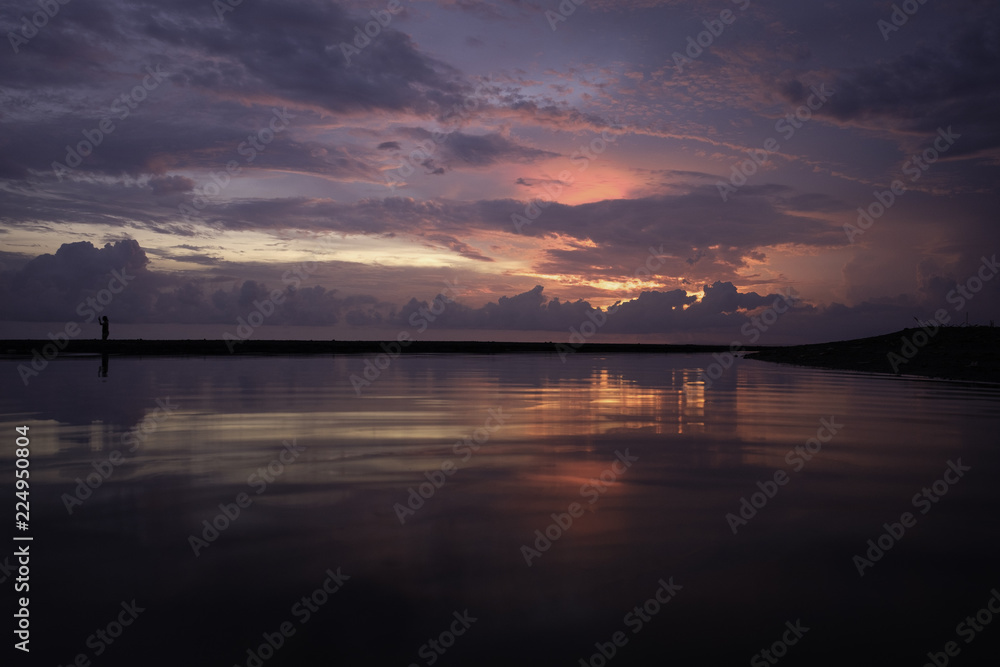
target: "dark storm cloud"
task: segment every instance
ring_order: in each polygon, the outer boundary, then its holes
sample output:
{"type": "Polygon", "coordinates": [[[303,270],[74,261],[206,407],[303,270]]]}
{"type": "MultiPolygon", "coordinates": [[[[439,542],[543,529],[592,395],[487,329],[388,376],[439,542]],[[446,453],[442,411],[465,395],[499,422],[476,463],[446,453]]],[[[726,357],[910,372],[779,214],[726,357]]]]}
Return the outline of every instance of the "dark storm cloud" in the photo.
{"type": "MultiPolygon", "coordinates": [[[[1000,133],[997,129],[995,109],[1000,101],[1000,12],[994,2],[971,9],[967,21],[942,44],[925,44],[903,54],[876,63],[843,70],[830,86],[836,92],[819,112],[842,123],[870,127],[880,126],[902,132],[933,137],[939,127],[954,126],[957,131],[966,133],[950,153],[950,158],[1000,146],[1000,133]]],[[[797,104],[803,103],[811,91],[797,80],[781,84],[779,90],[788,101],[797,104]]]]}
{"type": "Polygon", "coordinates": [[[365,13],[353,16],[336,4],[324,2],[246,2],[227,14],[221,22],[201,17],[212,5],[197,1],[188,11],[173,13],[160,3],[129,6],[136,16],[140,34],[194,55],[188,64],[181,61],[178,79],[190,86],[228,93],[244,99],[258,95],[270,98],[276,95],[305,106],[314,105],[332,112],[369,111],[373,109],[412,110],[424,113],[436,113],[443,107],[461,101],[455,70],[418,52],[408,37],[388,26],[349,62],[340,44],[353,44],[355,29],[372,19],[365,13]],[[155,15],[157,20],[137,18],[155,15]]]}
{"type": "MultiPolygon", "coordinates": [[[[347,294],[318,285],[299,284],[280,279],[269,281],[207,274],[196,277],[152,271],[144,250],[135,241],[125,240],[97,248],[86,242],[65,244],[53,255],[37,256],[16,271],[0,272],[0,295],[5,299],[11,319],[33,321],[83,321],[90,308],[79,309],[108,287],[109,278],[118,272],[128,283],[103,310],[116,322],[141,323],[171,322],[231,325],[279,288],[285,297],[267,323],[283,325],[331,325],[342,321],[355,326],[382,325],[413,326],[409,318],[431,303],[414,297],[399,307],[368,294],[347,294]],[[230,286],[212,287],[224,279],[230,286]]],[[[654,333],[683,335],[685,340],[746,341],[746,328],[756,314],[786,300],[784,295],[740,291],[730,282],[718,281],[701,286],[705,296],[700,300],[680,289],[667,291],[649,290],[623,298],[611,312],[582,300],[568,301],[546,297],[542,286],[472,308],[460,300],[449,304],[434,326],[449,329],[516,330],[563,332],[606,318],[601,333],[633,334],[654,333]]],[[[954,289],[955,281],[938,276],[928,287],[931,297],[923,301],[865,302],[853,307],[836,304],[820,309],[799,301],[780,319],[788,331],[828,340],[835,331],[864,335],[907,326],[913,316],[929,317],[933,310],[946,304],[936,303],[937,290],[954,289]]]]}
{"type": "Polygon", "coordinates": [[[93,311],[86,305],[86,298],[96,295],[102,290],[115,292],[114,300],[120,309],[141,311],[145,306],[145,296],[156,287],[156,280],[147,269],[148,259],[137,242],[126,240],[96,248],[88,241],[62,245],[55,254],[43,254],[32,259],[17,271],[4,275],[0,281],[0,292],[8,318],[16,320],[57,321],[80,320],[81,311],[93,311]]]}
{"type": "MultiPolygon", "coordinates": [[[[208,1],[121,4],[97,7],[69,3],[0,70],[0,94],[8,111],[3,121],[7,134],[0,156],[0,177],[24,179],[30,171],[50,172],[53,161],[65,162],[67,152],[105,120],[115,125],[75,173],[128,174],[162,174],[166,169],[217,168],[231,158],[248,133],[259,131],[274,105],[315,121],[315,112],[346,114],[383,110],[439,117],[463,101],[464,84],[455,70],[418,52],[407,36],[388,27],[348,65],[340,47],[355,39],[354,27],[365,22],[333,4],[321,2],[246,2],[219,21],[208,1]],[[134,90],[152,70],[161,73],[128,106],[116,100],[134,90]]],[[[309,171],[344,180],[372,179],[378,175],[363,159],[337,154],[339,147],[293,142],[283,135],[267,148],[269,168],[309,171]]],[[[36,4],[24,0],[11,5],[5,27],[12,28],[18,17],[39,10],[36,4]]]]}
{"type": "MultiPolygon", "coordinates": [[[[735,333],[757,312],[778,302],[787,303],[781,294],[739,293],[731,283],[719,282],[704,286],[705,296],[701,301],[682,290],[641,292],[609,309],[596,308],[586,301],[561,301],[557,298],[547,299],[540,284],[528,291],[509,297],[505,296],[475,309],[459,303],[449,304],[435,322],[435,326],[458,329],[513,330],[564,332],[579,328],[585,322],[605,322],[599,327],[602,334],[622,334],[712,332],[716,334],[735,333]]],[[[429,308],[429,303],[413,299],[400,309],[396,323],[404,325],[414,313],[429,308]]],[[[791,309],[801,316],[814,312],[810,306],[800,305],[791,309]]]]}
{"type": "Polygon", "coordinates": [[[242,176],[258,170],[278,170],[311,173],[337,180],[378,182],[382,180],[371,151],[352,146],[293,140],[287,128],[275,123],[282,131],[271,133],[272,120],[286,117],[289,124],[299,122],[307,126],[316,119],[310,114],[294,113],[286,107],[247,108],[236,103],[217,103],[214,114],[195,123],[182,117],[152,118],[152,105],[142,108],[131,118],[116,122],[113,132],[102,137],[99,145],[81,159],[71,157],[89,134],[93,137],[99,121],[68,117],[40,122],[22,121],[21,129],[7,141],[0,168],[10,178],[28,178],[29,170],[35,172],[31,180],[44,182],[89,179],[93,174],[118,178],[124,173],[136,178],[146,175],[157,175],[149,184],[157,195],[191,191],[200,184],[184,176],[161,176],[166,172],[187,169],[224,172],[228,163],[234,162],[242,176]],[[259,142],[262,135],[267,143],[259,142]]]}
{"type": "MultiPolygon", "coordinates": [[[[452,10],[439,30],[486,17],[479,48],[458,51],[464,32],[427,45],[426,18],[440,22],[442,14],[401,15],[359,52],[343,53],[369,17],[365,3],[245,1],[220,18],[209,0],[88,3],[72,0],[31,41],[0,64],[0,222],[18,234],[18,248],[38,241],[27,234],[100,224],[96,239],[131,228],[155,232],[164,245],[149,256],[197,264],[200,277],[139,269],[141,276],[114,308],[133,321],[231,322],[250,296],[281,285],[260,266],[222,261],[198,239],[221,230],[403,237],[475,262],[455,262],[485,272],[495,251],[509,261],[515,244],[534,260],[521,277],[497,276],[490,307],[453,309],[470,326],[502,321],[563,330],[589,312],[587,302],[548,300],[540,287],[511,297],[544,273],[609,284],[630,280],[653,248],[664,260],[656,276],[669,286],[708,287],[700,304],[680,290],[646,291],[622,307],[614,318],[623,332],[736,326],[762,298],[732,286],[792,282],[772,267],[752,268],[774,247],[841,251],[847,242],[839,222],[859,205],[839,181],[824,192],[807,168],[784,183],[770,183],[763,172],[728,202],[720,202],[711,171],[725,151],[739,152],[758,111],[772,127],[770,115],[805,102],[815,81],[827,81],[836,93],[788,150],[810,158],[801,164],[842,172],[854,183],[874,179],[863,151],[894,159],[898,144],[917,150],[942,127],[952,126],[963,136],[933,173],[934,187],[953,195],[959,183],[977,196],[932,198],[909,194],[862,241],[874,244],[900,220],[915,230],[925,212],[934,209],[943,231],[912,240],[939,253],[910,272],[919,293],[863,303],[895,252],[892,238],[866,266],[846,258],[843,277],[801,272],[801,278],[863,305],[794,312],[805,336],[874,324],[909,325],[916,306],[940,300],[995,234],[996,105],[1000,97],[1000,15],[995,2],[928,3],[886,46],[874,23],[889,7],[857,2],[808,7],[798,2],[756,4],[683,77],[642,72],[618,84],[620,66],[646,65],[621,43],[653,53],[628,23],[667,28],[661,17],[681,14],[694,25],[719,11],[712,2],[605,1],[599,14],[588,3],[542,47],[527,43],[522,25],[508,20],[529,12],[543,30],[545,3],[438,1],[452,10]],[[623,137],[601,169],[630,171],[647,182],[626,190],[643,196],[577,205],[550,204],[518,230],[511,215],[523,215],[529,202],[511,199],[510,170],[473,200],[453,201],[497,166],[534,164],[572,150],[580,136],[605,130],[623,137]],[[431,157],[414,162],[438,177],[411,186],[422,198],[382,197],[382,170],[396,152],[430,140],[435,122],[457,121],[431,157]],[[210,202],[196,222],[183,221],[177,213],[232,159],[248,179],[210,202]],[[108,117],[116,126],[68,176],[53,174],[52,161],[67,162],[67,153],[108,117]],[[250,162],[240,146],[267,126],[275,108],[295,117],[250,162]],[[125,118],[115,111],[115,101],[140,87],[151,68],[165,77],[125,118]],[[499,43],[511,49],[538,49],[538,69],[524,72],[521,60],[486,62],[499,43]],[[614,112],[628,108],[646,124],[618,132],[614,112]],[[496,66],[489,85],[477,90],[458,66],[472,74],[496,66]],[[692,84],[686,98],[656,81],[692,84]],[[274,187],[302,185],[289,196],[273,197],[274,187]],[[662,15],[631,10],[656,4],[670,9],[662,15]],[[600,40],[579,39],[600,22],[600,40]],[[960,234],[976,243],[953,244],[960,234]],[[475,96],[475,111],[461,105],[475,96]]],[[[106,266],[121,259],[105,248],[69,247],[40,262],[12,253],[0,255],[4,294],[22,318],[65,319],[79,299],[99,288],[106,266]]],[[[433,289],[418,267],[377,267],[364,276],[378,296],[351,296],[315,284],[299,288],[274,323],[384,323],[392,320],[394,305],[433,289]],[[402,295],[416,275],[426,283],[402,295]]],[[[0,23],[4,35],[22,15],[39,11],[35,0],[16,0],[5,5],[0,23]]],[[[515,184],[527,188],[547,184],[526,168],[515,184]]],[[[331,287],[352,284],[352,271],[340,266],[331,287]]],[[[665,51],[654,59],[668,63],[673,41],[663,40],[665,51]]],[[[586,296],[613,297],[613,290],[593,287],[586,296]]]]}
{"type": "MultiPolygon", "coordinates": [[[[776,186],[747,186],[739,193],[739,207],[720,200],[713,186],[702,186],[678,195],[604,201],[573,206],[551,203],[529,224],[516,229],[511,216],[524,214],[526,201],[490,200],[471,202],[401,198],[366,199],[351,203],[309,198],[237,200],[204,208],[201,220],[218,229],[271,231],[295,229],[351,234],[416,236],[446,234],[457,243],[468,244],[468,236],[481,232],[519,233],[531,237],[587,240],[595,246],[547,250],[548,260],[535,268],[541,272],[610,277],[626,275],[652,245],[679,262],[696,256],[706,271],[697,275],[733,278],[733,273],[756,248],[790,243],[816,247],[837,247],[847,243],[841,227],[818,219],[796,215],[795,211],[829,210],[837,204],[825,197],[800,195],[788,188],[776,186]]],[[[159,232],[192,236],[194,229],[174,222],[177,205],[189,200],[188,192],[162,192],[151,198],[152,188],[88,183],[62,183],[59,190],[64,196],[40,202],[31,190],[11,190],[1,195],[8,222],[29,217],[53,222],[103,223],[119,227],[124,219],[159,232]]],[[[468,246],[448,245],[461,254],[468,253],[468,246]]],[[[676,276],[685,272],[675,266],[676,276]]]]}
{"type": "Polygon", "coordinates": [[[791,192],[785,188],[759,188],[756,192],[747,187],[741,194],[740,206],[730,206],[720,200],[714,188],[705,185],[680,195],[606,201],[576,206],[550,205],[530,224],[522,227],[522,233],[534,236],[558,235],[593,241],[593,247],[546,250],[547,261],[534,268],[541,273],[565,273],[592,277],[627,278],[643,263],[649,247],[668,257],[667,262],[661,273],[668,275],[698,275],[709,279],[713,276],[735,279],[734,270],[745,265],[747,259],[757,259],[756,248],[792,243],[815,247],[836,247],[844,244],[841,228],[821,220],[794,215],[783,198],[791,192]]]}
{"type": "Polygon", "coordinates": [[[451,157],[467,165],[474,166],[488,166],[494,164],[502,159],[508,161],[529,162],[535,160],[552,157],[558,157],[557,153],[535,149],[518,145],[509,139],[499,134],[475,135],[454,132],[449,135],[444,143],[445,149],[451,157]]]}
{"type": "MultiPolygon", "coordinates": [[[[542,285],[510,297],[503,297],[477,308],[468,307],[460,302],[449,304],[434,323],[442,328],[560,332],[564,335],[580,330],[584,323],[605,322],[597,330],[602,334],[670,334],[676,341],[747,345],[765,341],[774,344],[803,339],[826,340],[878,334],[910,326],[913,316],[929,318],[935,307],[934,302],[862,303],[854,307],[835,303],[821,309],[797,299],[794,290],[788,294],[741,292],[731,283],[718,281],[701,287],[705,295],[700,301],[683,290],[645,291],[622,300],[609,310],[595,307],[583,300],[569,301],[546,298],[542,285]],[[778,318],[754,319],[770,309],[778,318]],[[762,320],[771,324],[761,326],[762,320]]],[[[413,299],[400,309],[393,323],[405,327],[413,318],[418,321],[430,306],[430,302],[413,299]]]]}
{"type": "Polygon", "coordinates": [[[559,154],[522,145],[516,141],[499,133],[492,133],[481,135],[470,134],[455,130],[438,137],[434,142],[435,134],[423,128],[413,127],[399,129],[399,133],[415,142],[416,147],[434,145],[434,161],[444,163],[450,167],[459,166],[475,168],[488,167],[500,163],[527,163],[559,156],[559,154]]]}
{"type": "MultiPolygon", "coordinates": [[[[356,323],[379,323],[392,316],[394,308],[371,295],[345,295],[318,285],[306,285],[296,276],[268,283],[251,279],[205,275],[194,277],[150,270],[146,253],[135,240],[124,240],[98,248],[87,242],[63,244],[55,254],[46,254],[33,258],[16,271],[0,272],[0,298],[4,300],[7,320],[92,323],[99,314],[107,314],[114,322],[137,323],[209,323],[229,324],[255,307],[254,301],[262,302],[269,299],[274,288],[283,291],[283,302],[268,320],[268,324],[332,325],[346,318],[356,323]],[[234,283],[226,287],[212,287],[222,281],[234,283]]],[[[203,262],[198,256],[174,256],[157,251],[158,256],[199,263],[211,268],[222,263],[207,256],[203,262]]]]}
{"type": "MultiPolygon", "coordinates": [[[[760,247],[791,243],[815,247],[838,247],[847,243],[841,226],[793,214],[804,202],[783,199],[792,193],[788,188],[762,188],[741,193],[741,206],[730,206],[721,201],[713,187],[707,186],[682,195],[604,201],[574,206],[550,204],[533,222],[521,228],[521,234],[537,237],[561,237],[591,241],[594,246],[545,250],[548,261],[534,268],[540,272],[621,278],[642,262],[650,245],[679,262],[697,256],[705,267],[705,275],[728,276],[760,247]]],[[[415,235],[444,233],[457,240],[482,231],[517,233],[510,216],[524,213],[526,202],[508,200],[465,202],[442,200],[418,200],[397,197],[365,200],[354,203],[297,199],[236,202],[206,210],[205,219],[226,229],[262,229],[295,228],[351,234],[392,234],[415,235]]]]}

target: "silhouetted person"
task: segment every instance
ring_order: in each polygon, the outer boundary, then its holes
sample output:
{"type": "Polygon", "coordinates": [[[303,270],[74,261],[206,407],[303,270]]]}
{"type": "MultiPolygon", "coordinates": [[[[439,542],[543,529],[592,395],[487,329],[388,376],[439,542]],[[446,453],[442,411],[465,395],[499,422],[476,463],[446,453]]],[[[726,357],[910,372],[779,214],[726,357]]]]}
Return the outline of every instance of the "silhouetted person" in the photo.
{"type": "Polygon", "coordinates": [[[102,341],[108,339],[109,333],[109,321],[107,316],[103,316],[98,319],[102,327],[102,341]]]}

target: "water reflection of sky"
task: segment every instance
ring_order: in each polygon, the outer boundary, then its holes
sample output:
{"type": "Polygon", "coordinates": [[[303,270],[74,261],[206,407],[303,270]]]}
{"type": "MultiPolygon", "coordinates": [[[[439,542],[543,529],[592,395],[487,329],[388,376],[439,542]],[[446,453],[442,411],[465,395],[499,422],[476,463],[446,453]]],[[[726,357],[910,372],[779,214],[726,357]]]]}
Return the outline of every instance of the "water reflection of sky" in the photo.
{"type": "MultiPolygon", "coordinates": [[[[658,579],[672,576],[686,588],[617,656],[614,664],[659,664],[679,655],[702,664],[745,661],[779,635],[784,621],[806,616],[818,628],[795,652],[810,664],[841,664],[850,651],[921,661],[996,584],[999,540],[990,513],[997,503],[999,391],[953,384],[797,369],[741,360],[708,387],[699,378],[712,356],[580,356],[524,355],[400,358],[358,397],[349,378],[364,371],[361,358],[110,359],[108,378],[98,377],[96,359],[59,359],[25,389],[10,362],[2,362],[0,412],[7,433],[21,423],[31,424],[33,501],[39,537],[39,626],[60,627],[60,639],[44,649],[55,661],[70,661],[93,628],[123,598],[148,600],[149,619],[101,657],[102,664],[180,664],[178,636],[197,639],[208,664],[245,664],[245,649],[285,619],[295,598],[321,584],[325,569],[341,566],[353,579],[268,664],[425,663],[416,653],[428,637],[443,630],[452,611],[470,608],[481,618],[440,664],[577,664],[622,626],[624,613],[653,595],[658,579]],[[974,469],[862,579],[850,559],[911,505],[912,495],[941,476],[949,460],[960,457],[974,469]],[[200,557],[194,558],[187,537],[243,491],[254,502],[200,557]],[[791,481],[735,536],[724,518],[780,468],[791,481]],[[527,567],[519,548],[576,501],[584,512],[554,545],[527,567]],[[64,497],[115,449],[125,461],[70,517],[64,497]],[[402,526],[393,507],[447,462],[458,470],[402,526]],[[800,472],[793,472],[785,456],[831,417],[844,426],[800,472]],[[293,441],[305,450],[259,493],[247,481],[293,441]],[[625,449],[639,459],[594,497],[580,488],[605,474],[625,449]],[[495,426],[472,456],[463,440],[489,425],[495,426]],[[143,435],[134,453],[122,444],[128,433],[143,435]],[[177,408],[165,418],[156,403],[167,398],[177,408]],[[173,647],[152,656],[149,646],[173,647]]],[[[9,451],[2,456],[5,479],[12,477],[9,451]]]]}

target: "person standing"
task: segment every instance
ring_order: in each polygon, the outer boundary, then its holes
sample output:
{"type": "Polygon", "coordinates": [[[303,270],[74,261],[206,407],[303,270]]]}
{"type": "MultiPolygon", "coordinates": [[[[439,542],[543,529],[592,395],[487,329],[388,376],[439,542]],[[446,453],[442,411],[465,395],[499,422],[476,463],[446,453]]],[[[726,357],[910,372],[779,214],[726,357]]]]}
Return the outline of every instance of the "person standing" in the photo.
{"type": "Polygon", "coordinates": [[[107,341],[109,334],[109,321],[107,316],[103,316],[99,318],[102,328],[102,341],[107,341]]]}

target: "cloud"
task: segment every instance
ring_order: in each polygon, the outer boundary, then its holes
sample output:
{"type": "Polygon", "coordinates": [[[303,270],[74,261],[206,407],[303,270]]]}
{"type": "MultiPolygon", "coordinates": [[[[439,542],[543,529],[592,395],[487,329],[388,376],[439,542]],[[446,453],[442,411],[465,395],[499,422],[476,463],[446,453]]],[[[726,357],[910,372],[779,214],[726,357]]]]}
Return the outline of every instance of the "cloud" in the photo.
{"type": "MultiPolygon", "coordinates": [[[[722,202],[713,185],[691,185],[679,194],[602,201],[571,206],[553,202],[531,224],[515,230],[511,215],[523,212],[527,202],[507,199],[464,201],[392,197],[345,202],[314,198],[235,199],[206,207],[201,219],[218,229],[273,231],[293,229],[374,236],[396,234],[418,239],[433,234],[449,236],[448,246],[467,257],[472,235],[499,233],[536,239],[544,259],[533,268],[540,273],[616,278],[627,277],[635,265],[642,262],[649,246],[661,248],[670,259],[665,275],[687,275],[695,280],[738,279],[736,273],[760,248],[790,244],[818,248],[840,247],[848,244],[840,225],[799,213],[837,209],[838,203],[829,197],[811,196],[777,185],[745,186],[732,202],[722,202]],[[587,241],[586,247],[550,248],[550,241],[557,238],[587,241]],[[685,259],[699,257],[698,274],[692,276],[685,259]]],[[[195,228],[174,222],[178,204],[190,202],[189,195],[179,190],[172,195],[126,184],[64,183],[56,189],[62,196],[39,201],[32,190],[0,192],[4,213],[14,220],[27,218],[59,224],[68,222],[120,226],[126,220],[155,231],[194,237],[195,228]]]]}
{"type": "Polygon", "coordinates": [[[154,195],[192,192],[195,186],[195,180],[181,176],[169,176],[167,177],[154,177],[150,179],[148,183],[154,195]]]}
{"type": "MultiPolygon", "coordinates": [[[[739,293],[731,283],[718,282],[704,287],[705,296],[700,300],[682,290],[662,291],[644,291],[609,309],[596,308],[584,300],[564,301],[545,298],[543,286],[539,285],[528,291],[509,297],[504,296],[479,308],[470,308],[458,303],[449,304],[435,322],[435,326],[454,329],[508,330],[562,332],[578,331],[585,322],[602,323],[599,330],[603,334],[690,334],[699,332],[719,340],[719,334],[734,335],[756,313],[780,300],[783,305],[786,300],[778,294],[739,293]]],[[[404,326],[412,315],[430,307],[429,303],[413,299],[398,311],[397,323],[404,326]]],[[[811,306],[797,306],[800,315],[812,312],[811,306]]]]}
{"type": "MultiPolygon", "coordinates": [[[[553,34],[541,14],[553,6],[533,0],[501,2],[453,0],[411,5],[357,52],[344,48],[371,17],[364,3],[259,0],[241,3],[221,19],[207,0],[112,0],[94,7],[72,1],[0,71],[0,222],[5,248],[53,249],[66,240],[141,237],[149,258],[177,261],[198,272],[147,271],[113,307],[136,321],[232,321],[243,284],[280,285],[275,265],[245,262],[236,245],[217,245],[248,232],[278,236],[298,231],[344,239],[335,257],[370,257],[374,239],[393,239],[394,262],[420,255],[419,267],[327,261],[323,280],[302,288],[287,321],[387,322],[392,309],[435,289],[442,248],[453,254],[441,263],[473,273],[479,306],[489,298],[495,311],[532,320],[533,307],[561,326],[588,300],[603,303],[635,285],[634,273],[654,247],[664,263],[632,305],[617,314],[637,313],[675,331],[702,311],[685,294],[704,284],[708,302],[745,304],[746,288],[768,293],[795,282],[814,286],[826,302],[847,300],[839,321],[796,313],[803,327],[875,322],[939,298],[994,240],[999,127],[993,110],[1000,97],[1000,15],[994,1],[958,0],[946,11],[924,9],[886,44],[874,24],[889,9],[858,0],[804,7],[789,0],[751,7],[682,74],[672,70],[671,54],[720,9],[706,0],[585,4],[553,34]],[[857,243],[849,246],[841,226],[900,174],[900,163],[932,141],[938,127],[952,126],[962,139],[857,243]],[[714,184],[767,135],[821,81],[837,92],[728,203],[720,201],[714,184]],[[570,184],[543,177],[545,168],[603,133],[615,134],[615,146],[570,184]],[[177,207],[205,194],[230,162],[240,170],[194,221],[181,218],[177,207]],[[518,230],[512,220],[547,185],[584,204],[550,204],[518,230]],[[406,154],[417,168],[402,190],[388,190],[384,176],[406,154]],[[123,115],[121,98],[141,89],[149,68],[166,73],[161,82],[123,115]],[[53,164],[89,141],[94,148],[68,176],[53,174],[53,164]],[[364,274],[368,302],[350,302],[354,276],[364,274]],[[287,130],[269,135],[275,108],[292,116],[287,130]],[[556,302],[528,289],[537,282],[572,302],[556,302]],[[266,147],[247,155],[248,141],[264,137],[266,147]],[[88,140],[106,119],[115,129],[88,140]],[[411,152],[420,144],[434,146],[426,156],[411,152]]],[[[17,313],[52,318],[100,288],[75,253],[41,262],[14,252],[0,255],[3,285],[17,313]],[[59,278],[74,266],[80,283],[59,278]]],[[[12,0],[0,21],[2,29],[39,10],[36,0],[12,0]]],[[[721,322],[740,322],[731,310],[713,314],[721,322]]]]}
{"type": "Polygon", "coordinates": [[[525,164],[560,156],[556,153],[526,146],[500,132],[479,135],[466,133],[458,130],[439,135],[420,127],[409,127],[398,130],[399,134],[408,138],[414,142],[414,148],[410,155],[423,155],[428,158],[427,162],[444,165],[448,170],[462,167],[476,169],[494,166],[503,163],[518,163],[525,164]]]}
{"type": "MultiPolygon", "coordinates": [[[[208,275],[175,274],[151,271],[146,253],[135,240],[124,240],[98,248],[87,242],[63,244],[55,254],[39,255],[14,272],[0,273],[0,292],[7,305],[3,316],[7,320],[92,323],[98,314],[107,315],[115,322],[138,323],[234,324],[239,316],[246,316],[256,305],[269,299],[274,289],[280,289],[284,297],[267,323],[275,325],[333,325],[344,319],[353,323],[377,324],[392,316],[394,308],[373,296],[361,294],[347,295],[320,285],[303,285],[301,279],[295,278],[273,285],[252,279],[222,278],[229,286],[211,288],[221,278],[208,275]],[[111,282],[116,274],[123,278],[111,282]]],[[[206,257],[200,263],[213,267],[219,263],[215,258],[206,257]]],[[[181,256],[174,259],[199,262],[199,256],[181,256]]]]}
{"type": "MultiPolygon", "coordinates": [[[[0,90],[12,113],[6,114],[5,129],[9,136],[0,155],[0,178],[25,179],[31,171],[49,172],[53,161],[64,162],[68,146],[76,146],[106,118],[113,126],[75,173],[162,175],[168,170],[199,168],[218,169],[232,158],[249,168],[235,152],[242,140],[266,127],[272,106],[286,107],[309,127],[321,114],[358,115],[378,110],[428,118],[442,117],[464,101],[468,86],[455,69],[420,52],[405,34],[388,27],[348,65],[340,45],[353,42],[355,25],[363,25],[366,14],[355,17],[333,3],[264,1],[243,4],[218,21],[211,3],[177,0],[166,3],[115,3],[90,12],[69,4],[0,73],[0,90]],[[117,100],[147,79],[148,66],[163,73],[163,80],[127,107],[117,100]],[[72,53],[73,67],[64,61],[72,53]]],[[[284,134],[268,146],[267,168],[307,171],[345,180],[377,180],[377,170],[363,158],[346,154],[346,147],[311,141],[295,142],[284,134]]],[[[39,9],[33,2],[15,0],[10,15],[31,14],[39,9]]],[[[156,191],[182,188],[185,182],[153,182],[156,191]]]]}
{"type": "MultiPolygon", "coordinates": [[[[18,321],[83,322],[94,319],[102,290],[106,290],[114,270],[127,277],[127,286],[101,307],[100,314],[108,314],[114,322],[220,324],[220,333],[269,298],[275,288],[282,291],[283,301],[267,319],[270,325],[327,326],[342,323],[352,326],[411,326],[410,318],[431,303],[413,296],[400,307],[370,294],[350,294],[318,284],[279,280],[270,282],[245,277],[180,274],[152,271],[145,251],[133,240],[124,240],[98,248],[87,242],[64,244],[55,254],[38,256],[14,271],[0,272],[0,293],[8,305],[3,318],[18,321]],[[221,280],[227,285],[212,287],[221,280]]],[[[543,285],[473,307],[460,300],[449,304],[435,322],[435,328],[543,332],[568,334],[586,322],[603,322],[601,334],[660,334],[681,342],[750,342],[747,332],[760,327],[753,318],[785,298],[782,294],[741,291],[728,280],[703,285],[700,299],[683,289],[648,290],[622,297],[613,309],[597,308],[581,298],[571,301],[545,297],[543,285]]],[[[881,333],[908,326],[913,317],[929,318],[937,308],[949,306],[941,300],[963,277],[962,271],[945,275],[940,266],[922,267],[926,287],[923,299],[869,300],[852,307],[836,303],[821,309],[801,300],[796,302],[769,335],[767,343],[809,340],[818,341],[881,333]]],[[[983,295],[975,304],[976,308],[995,307],[997,298],[983,295]]]]}
{"type": "Polygon", "coordinates": [[[156,282],[147,269],[148,259],[136,241],[124,240],[98,248],[87,242],[63,244],[54,254],[43,254],[32,259],[12,274],[4,276],[0,285],[7,318],[13,320],[66,321],[80,319],[82,311],[92,311],[94,306],[87,306],[86,299],[103,296],[110,298],[114,289],[119,292],[112,297],[117,309],[140,311],[146,306],[142,297],[156,282]],[[116,271],[122,278],[110,285],[116,271]]]}
{"type": "MultiPolygon", "coordinates": [[[[964,133],[962,141],[949,151],[949,157],[974,154],[1000,146],[1000,134],[992,111],[1000,102],[1000,15],[994,6],[985,11],[970,7],[970,20],[959,29],[951,33],[943,45],[924,45],[890,59],[843,70],[829,86],[836,92],[818,113],[842,124],[866,129],[883,128],[913,136],[905,141],[911,147],[936,134],[938,128],[951,126],[964,133]]],[[[780,90],[790,102],[801,103],[809,93],[808,88],[796,80],[781,84],[780,90]]]]}
{"type": "Polygon", "coordinates": [[[535,187],[543,185],[555,185],[564,186],[569,185],[569,183],[556,179],[528,178],[520,177],[515,180],[516,184],[528,187],[535,187]]]}
{"type": "Polygon", "coordinates": [[[464,257],[478,261],[489,262],[494,262],[493,258],[485,256],[478,250],[450,236],[441,234],[434,234],[424,237],[429,241],[443,244],[451,250],[464,257]]]}

